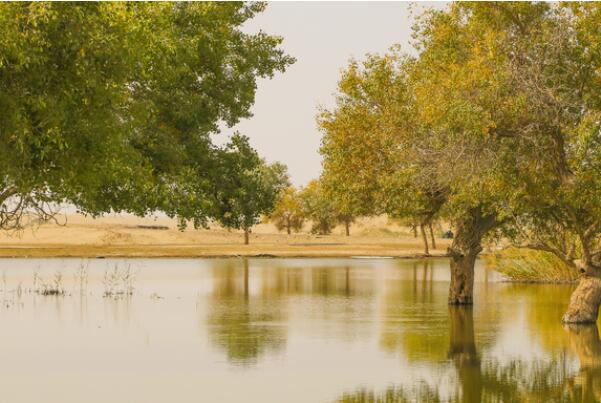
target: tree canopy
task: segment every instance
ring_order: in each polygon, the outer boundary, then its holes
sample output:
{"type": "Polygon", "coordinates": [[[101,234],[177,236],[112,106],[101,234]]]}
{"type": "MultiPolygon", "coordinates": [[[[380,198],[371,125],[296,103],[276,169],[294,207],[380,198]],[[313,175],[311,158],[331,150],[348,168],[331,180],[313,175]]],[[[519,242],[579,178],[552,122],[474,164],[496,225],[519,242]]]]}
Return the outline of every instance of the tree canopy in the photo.
{"type": "Polygon", "coordinates": [[[215,169],[217,176],[213,182],[213,190],[214,210],[212,215],[222,225],[229,228],[243,229],[245,234],[245,243],[249,243],[248,236],[252,227],[260,222],[261,215],[269,215],[273,210],[280,195],[290,184],[286,167],[279,163],[267,164],[249,144],[246,137],[237,134],[233,136],[232,141],[225,149],[221,150],[218,160],[219,165],[215,169]]]}
{"type": "Polygon", "coordinates": [[[396,48],[384,56],[368,55],[363,64],[352,60],[340,81],[336,108],[319,113],[323,132],[324,177],[341,193],[352,193],[352,205],[396,214],[401,217],[433,217],[440,214],[453,222],[455,235],[450,251],[452,276],[449,303],[472,303],[473,264],[485,237],[503,236],[521,245],[548,250],[567,260],[582,259],[584,276],[580,283],[592,293],[576,292],[572,302],[587,315],[569,314],[563,319],[570,321],[596,320],[601,294],[601,224],[599,211],[601,186],[599,102],[599,27],[601,8],[593,3],[493,3],[453,3],[445,10],[429,10],[420,16],[414,30],[417,57],[404,56],[396,48]]]}
{"type": "Polygon", "coordinates": [[[290,186],[282,191],[274,209],[269,218],[273,221],[276,227],[280,231],[285,230],[289,235],[293,232],[299,232],[303,227],[305,216],[299,195],[299,192],[292,186],[290,186]]]}
{"type": "Polygon", "coordinates": [[[97,214],[113,210],[142,214],[159,210],[202,226],[216,210],[209,192],[213,190],[214,168],[223,151],[212,143],[210,135],[217,132],[220,122],[232,125],[249,116],[258,77],[270,77],[294,61],[279,48],[281,38],[262,33],[248,34],[242,32],[239,26],[265,8],[265,3],[40,3],[8,3],[0,5],[0,167],[2,171],[0,195],[0,222],[5,229],[21,227],[23,211],[45,212],[51,203],[66,202],[74,204],[83,212],[97,214]]]}

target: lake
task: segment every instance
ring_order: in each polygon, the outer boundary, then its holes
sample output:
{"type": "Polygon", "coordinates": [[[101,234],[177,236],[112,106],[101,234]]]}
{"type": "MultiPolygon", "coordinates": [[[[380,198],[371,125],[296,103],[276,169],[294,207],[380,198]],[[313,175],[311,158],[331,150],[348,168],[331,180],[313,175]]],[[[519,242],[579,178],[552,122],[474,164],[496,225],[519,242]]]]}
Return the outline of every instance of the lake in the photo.
{"type": "Polygon", "coordinates": [[[521,285],[502,282],[500,276],[478,261],[474,308],[450,308],[446,303],[449,277],[448,260],[330,259],[1,259],[0,264],[0,341],[0,379],[2,402],[264,402],[539,401],[594,401],[601,398],[601,344],[597,327],[564,328],[560,321],[572,288],[567,285],[521,285]]]}

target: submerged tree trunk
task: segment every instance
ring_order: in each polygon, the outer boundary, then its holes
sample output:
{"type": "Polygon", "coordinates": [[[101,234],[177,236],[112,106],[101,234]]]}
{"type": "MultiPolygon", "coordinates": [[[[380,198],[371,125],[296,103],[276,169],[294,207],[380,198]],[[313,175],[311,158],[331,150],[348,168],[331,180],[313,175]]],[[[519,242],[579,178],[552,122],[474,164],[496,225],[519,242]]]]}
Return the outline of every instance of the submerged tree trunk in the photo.
{"type": "Polygon", "coordinates": [[[423,224],[420,224],[420,231],[423,239],[424,249],[424,253],[425,255],[429,255],[429,249],[427,236],[423,224]]]}
{"type": "Polygon", "coordinates": [[[496,225],[496,216],[493,214],[483,214],[481,208],[470,208],[466,216],[461,220],[456,223],[456,232],[451,246],[448,251],[450,256],[451,281],[450,283],[448,303],[454,305],[473,304],[473,296],[474,267],[477,256],[482,250],[481,242],[484,235],[496,225]]]}
{"type": "Polygon", "coordinates": [[[436,249],[436,245],[435,238],[434,234],[433,229],[432,223],[428,223],[429,229],[431,240],[432,249],[436,249]]]}
{"type": "Polygon", "coordinates": [[[562,319],[563,323],[579,323],[583,324],[587,323],[592,324],[596,323],[599,315],[599,308],[601,304],[601,268],[593,265],[589,263],[585,263],[579,283],[577,287],[573,292],[571,296],[568,308],[562,319]]]}
{"type": "Polygon", "coordinates": [[[249,237],[250,229],[246,227],[244,229],[244,244],[247,245],[249,244],[249,237]]]}

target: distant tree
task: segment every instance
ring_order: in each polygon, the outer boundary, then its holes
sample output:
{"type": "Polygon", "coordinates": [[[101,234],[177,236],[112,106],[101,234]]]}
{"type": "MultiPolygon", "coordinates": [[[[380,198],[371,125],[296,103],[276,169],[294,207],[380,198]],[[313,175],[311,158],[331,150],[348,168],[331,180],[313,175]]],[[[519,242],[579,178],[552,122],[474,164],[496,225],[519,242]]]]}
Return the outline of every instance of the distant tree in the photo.
{"type": "Polygon", "coordinates": [[[293,232],[299,232],[302,228],[305,219],[305,215],[302,206],[298,191],[294,187],[290,186],[281,193],[274,210],[269,217],[279,231],[285,230],[289,235],[293,232]]]}
{"type": "Polygon", "coordinates": [[[300,197],[303,208],[305,214],[312,222],[311,232],[316,234],[327,235],[331,233],[338,220],[337,213],[331,202],[326,196],[322,190],[319,180],[313,180],[305,187],[300,191],[300,197]]]}
{"type": "Polygon", "coordinates": [[[344,213],[339,211],[336,205],[335,211],[336,209],[337,211],[336,217],[338,222],[344,226],[345,230],[345,234],[346,236],[350,236],[350,225],[355,222],[356,218],[355,216],[354,216],[350,213],[344,213]]]}
{"type": "Polygon", "coordinates": [[[267,164],[249,144],[247,138],[239,134],[235,134],[227,147],[220,151],[219,166],[216,171],[221,179],[215,180],[214,195],[214,208],[213,215],[218,222],[229,228],[242,229],[244,233],[244,244],[249,244],[249,235],[253,226],[259,223],[261,215],[267,215],[272,212],[281,193],[290,185],[285,166],[279,163],[267,164]]]}

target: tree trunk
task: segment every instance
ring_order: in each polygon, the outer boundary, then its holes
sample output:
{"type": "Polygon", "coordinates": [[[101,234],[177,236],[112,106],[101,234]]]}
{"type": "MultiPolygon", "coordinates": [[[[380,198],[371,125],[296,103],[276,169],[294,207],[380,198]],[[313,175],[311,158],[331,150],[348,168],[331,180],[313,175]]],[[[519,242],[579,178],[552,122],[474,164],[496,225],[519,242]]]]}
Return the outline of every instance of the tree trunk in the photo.
{"type": "Polygon", "coordinates": [[[451,282],[449,292],[449,304],[458,305],[473,304],[473,298],[474,266],[477,255],[480,251],[469,252],[467,255],[451,255],[450,270],[451,268],[451,282]]]}
{"type": "Polygon", "coordinates": [[[413,224],[415,225],[411,225],[411,228],[413,232],[415,238],[419,237],[418,236],[417,227],[417,225],[413,224]]]}
{"type": "Polygon", "coordinates": [[[245,227],[244,230],[244,244],[247,245],[249,244],[249,237],[250,229],[245,227]]]}
{"type": "Polygon", "coordinates": [[[345,230],[347,238],[349,235],[350,237],[350,224],[349,220],[346,220],[344,221],[345,225],[345,230]]]}
{"type": "Polygon", "coordinates": [[[450,263],[451,277],[448,302],[453,305],[473,304],[473,299],[474,266],[477,256],[482,250],[481,242],[484,235],[497,224],[495,214],[483,214],[480,207],[468,209],[466,216],[461,220],[456,223],[456,232],[451,246],[448,251],[451,259],[450,263]]]}
{"type": "Polygon", "coordinates": [[[420,231],[423,239],[424,249],[424,253],[426,256],[429,255],[429,250],[428,241],[426,233],[424,229],[424,225],[422,224],[420,224],[420,231]]]}
{"type": "Polygon", "coordinates": [[[432,223],[428,223],[429,229],[431,240],[432,249],[436,249],[436,245],[435,238],[434,234],[433,229],[432,223]]]}
{"type": "Polygon", "coordinates": [[[582,271],[583,272],[578,285],[571,295],[568,308],[562,319],[563,323],[584,324],[593,324],[597,322],[599,312],[599,308],[601,304],[601,268],[593,266],[592,264],[586,264],[582,271]]]}
{"type": "Polygon", "coordinates": [[[291,226],[290,222],[288,222],[287,227],[287,234],[290,235],[291,235],[291,226]]]}

